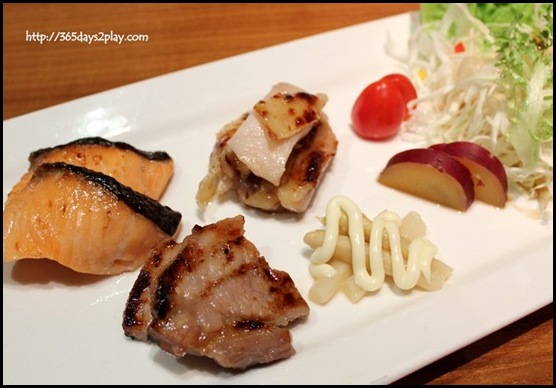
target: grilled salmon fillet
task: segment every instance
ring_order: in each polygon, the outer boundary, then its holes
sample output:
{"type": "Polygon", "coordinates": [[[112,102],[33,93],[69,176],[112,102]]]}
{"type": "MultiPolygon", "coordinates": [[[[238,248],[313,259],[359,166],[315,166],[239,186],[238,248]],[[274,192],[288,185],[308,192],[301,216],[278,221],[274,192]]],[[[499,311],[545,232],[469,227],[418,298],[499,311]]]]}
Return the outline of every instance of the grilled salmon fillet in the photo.
{"type": "Polygon", "coordinates": [[[122,184],[108,175],[81,167],[61,162],[41,164],[37,167],[28,183],[18,191],[11,194],[6,202],[3,214],[3,257],[5,262],[28,258],[33,259],[47,258],[79,272],[93,274],[115,274],[136,269],[146,261],[152,248],[175,233],[181,219],[181,214],[122,184]]]}
{"type": "Polygon", "coordinates": [[[243,369],[256,364],[263,364],[289,357],[295,353],[290,332],[286,326],[292,321],[308,316],[309,307],[298,291],[291,277],[285,272],[271,268],[266,260],[244,235],[244,217],[239,215],[202,227],[197,225],[180,245],[166,241],[154,250],[151,257],[143,267],[129,295],[123,315],[123,329],[126,335],[136,339],[152,341],[167,352],[180,358],[187,354],[205,356],[213,359],[223,367],[243,369]]]}
{"type": "Polygon", "coordinates": [[[112,177],[135,190],[152,198],[158,200],[166,189],[173,175],[174,167],[172,158],[165,152],[161,151],[149,152],[140,150],[124,142],[114,142],[98,137],[86,137],[62,145],[36,150],[29,155],[30,166],[27,172],[13,188],[11,192],[17,192],[26,185],[33,175],[35,168],[44,163],[62,162],[83,167],[101,172],[112,177]]]}

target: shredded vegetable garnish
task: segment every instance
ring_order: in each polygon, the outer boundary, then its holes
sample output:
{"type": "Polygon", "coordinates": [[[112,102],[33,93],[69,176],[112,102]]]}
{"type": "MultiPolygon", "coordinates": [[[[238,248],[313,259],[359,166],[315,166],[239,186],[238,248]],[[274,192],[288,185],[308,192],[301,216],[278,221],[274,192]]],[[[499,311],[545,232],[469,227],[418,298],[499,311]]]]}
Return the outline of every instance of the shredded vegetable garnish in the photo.
{"type": "Polygon", "coordinates": [[[479,3],[467,4],[422,4],[420,19],[413,27],[407,56],[396,55],[396,42],[388,41],[387,53],[407,63],[409,76],[418,92],[418,98],[409,103],[413,107],[412,116],[402,127],[401,138],[425,146],[435,143],[464,140],[476,142],[493,152],[506,167],[511,198],[533,200],[540,215],[546,216],[547,207],[553,196],[553,95],[552,4],[509,4],[479,3]]]}

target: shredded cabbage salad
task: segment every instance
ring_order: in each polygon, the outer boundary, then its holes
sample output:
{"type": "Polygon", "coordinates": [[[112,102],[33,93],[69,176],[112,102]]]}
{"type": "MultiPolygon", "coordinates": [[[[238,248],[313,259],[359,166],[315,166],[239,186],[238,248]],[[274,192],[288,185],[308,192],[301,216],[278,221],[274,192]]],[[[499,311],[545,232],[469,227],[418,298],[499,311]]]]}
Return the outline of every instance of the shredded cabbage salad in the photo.
{"type": "Polygon", "coordinates": [[[552,203],[553,161],[553,60],[552,37],[553,29],[552,4],[539,4],[454,3],[450,4],[421,4],[420,18],[413,20],[408,53],[402,57],[396,51],[396,43],[389,39],[386,49],[388,54],[407,64],[407,73],[417,90],[418,98],[409,103],[413,109],[411,118],[402,126],[401,138],[425,146],[435,143],[465,140],[479,143],[496,155],[505,164],[512,199],[524,198],[535,203],[535,209],[546,216],[547,206],[552,203]]]}

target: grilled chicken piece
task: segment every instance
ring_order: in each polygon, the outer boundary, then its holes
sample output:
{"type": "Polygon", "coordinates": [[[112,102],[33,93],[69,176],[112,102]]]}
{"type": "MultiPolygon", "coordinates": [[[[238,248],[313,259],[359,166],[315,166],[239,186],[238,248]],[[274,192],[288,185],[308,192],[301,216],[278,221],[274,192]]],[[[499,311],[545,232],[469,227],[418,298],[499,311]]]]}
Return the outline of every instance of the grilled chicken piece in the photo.
{"type": "Polygon", "coordinates": [[[63,162],[101,172],[114,178],[123,184],[139,192],[157,200],[161,197],[173,175],[174,168],[173,161],[167,153],[162,151],[150,152],[143,151],[123,142],[112,142],[99,137],[88,137],[53,147],[40,149],[31,153],[29,157],[30,166],[28,171],[14,187],[11,192],[17,192],[26,185],[33,175],[35,168],[44,163],[63,162]]]}
{"type": "Polygon", "coordinates": [[[177,357],[182,357],[188,354],[210,357],[223,367],[243,369],[256,364],[263,364],[289,357],[295,353],[290,332],[285,326],[299,318],[309,315],[309,307],[296,288],[288,273],[271,268],[252,243],[244,237],[244,219],[241,215],[202,227],[197,225],[179,246],[169,244],[153,251],[153,255],[141,271],[130,293],[124,313],[123,328],[126,335],[138,339],[147,339],[157,344],[165,351],[177,357]]]}
{"type": "Polygon", "coordinates": [[[146,261],[152,248],[175,233],[181,219],[181,214],[126,186],[105,174],[62,162],[40,164],[36,169],[28,184],[8,197],[3,214],[3,257],[5,262],[21,259],[51,259],[78,272],[93,274],[115,274],[136,269],[146,261]]]}
{"type": "Polygon", "coordinates": [[[278,211],[282,210],[299,213],[305,212],[313,196],[325,173],[336,154],[338,142],[328,123],[326,116],[322,115],[321,120],[295,146],[289,158],[279,186],[274,185],[268,181],[253,174],[235,155],[232,150],[227,147],[227,142],[233,135],[246,115],[239,119],[227,125],[217,135],[217,141],[211,154],[208,174],[200,184],[197,196],[197,204],[203,210],[214,197],[221,196],[230,190],[235,190],[239,198],[245,205],[268,211],[278,211]]]}
{"type": "Polygon", "coordinates": [[[284,211],[303,213],[308,207],[315,192],[337,151],[338,141],[329,125],[327,116],[322,110],[328,99],[324,94],[310,94],[295,86],[287,83],[279,83],[272,88],[268,95],[240,118],[228,124],[217,133],[217,141],[211,153],[208,173],[200,183],[196,197],[199,208],[203,211],[211,200],[231,190],[235,190],[240,201],[246,205],[268,211],[284,211]]]}
{"type": "MultiPolygon", "coordinates": [[[[299,214],[306,210],[319,184],[336,153],[338,142],[327,121],[323,120],[318,123],[295,147],[288,161],[287,167],[280,184],[276,189],[275,196],[280,207],[299,214]]],[[[252,176],[250,180],[240,180],[238,192],[242,201],[250,206],[258,207],[261,202],[259,188],[264,187],[262,178],[254,186],[252,176]]],[[[268,210],[278,210],[278,208],[268,210]]]]}

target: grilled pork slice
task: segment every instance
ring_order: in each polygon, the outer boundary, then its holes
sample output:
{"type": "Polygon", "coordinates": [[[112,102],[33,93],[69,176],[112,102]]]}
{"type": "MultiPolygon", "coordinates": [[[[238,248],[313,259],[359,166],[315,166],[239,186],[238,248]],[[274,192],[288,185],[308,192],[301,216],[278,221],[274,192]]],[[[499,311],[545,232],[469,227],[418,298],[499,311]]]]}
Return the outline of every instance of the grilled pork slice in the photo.
{"type": "Polygon", "coordinates": [[[290,332],[286,327],[290,322],[309,315],[309,307],[296,288],[290,276],[285,272],[272,269],[253,244],[244,237],[244,217],[240,215],[202,227],[196,226],[179,246],[169,243],[154,250],[151,258],[142,269],[130,293],[124,313],[123,328],[126,335],[138,339],[147,339],[157,344],[165,351],[180,358],[188,354],[210,357],[223,367],[243,369],[256,364],[263,364],[289,357],[295,353],[290,332]]]}
{"type": "Polygon", "coordinates": [[[36,168],[34,174],[25,187],[9,196],[6,202],[3,214],[3,254],[4,262],[27,258],[32,259],[46,258],[57,262],[78,272],[93,274],[115,274],[136,269],[146,261],[152,248],[175,233],[181,219],[181,214],[122,184],[113,178],[99,172],[61,162],[42,164],[36,168]]]}
{"type": "Polygon", "coordinates": [[[236,157],[235,153],[227,146],[227,142],[233,135],[246,116],[245,115],[224,127],[217,135],[217,141],[211,154],[208,173],[200,184],[196,199],[199,207],[203,210],[213,198],[220,196],[231,190],[235,190],[239,198],[245,205],[268,211],[275,211],[284,210],[292,212],[301,213],[306,210],[317,188],[335,156],[338,143],[325,115],[321,115],[321,120],[295,145],[286,165],[286,169],[278,186],[256,175],[236,157]]]}
{"type": "Polygon", "coordinates": [[[53,147],[40,149],[31,153],[29,157],[30,166],[27,172],[11,191],[17,192],[28,183],[37,167],[44,163],[62,162],[83,167],[101,172],[114,178],[135,190],[157,200],[161,197],[173,175],[174,167],[172,158],[165,152],[160,151],[152,152],[143,151],[123,142],[112,142],[99,137],[88,137],[53,147]]]}

